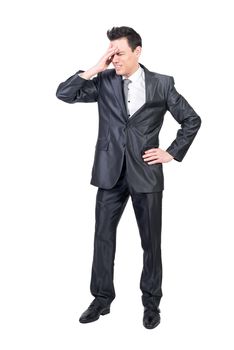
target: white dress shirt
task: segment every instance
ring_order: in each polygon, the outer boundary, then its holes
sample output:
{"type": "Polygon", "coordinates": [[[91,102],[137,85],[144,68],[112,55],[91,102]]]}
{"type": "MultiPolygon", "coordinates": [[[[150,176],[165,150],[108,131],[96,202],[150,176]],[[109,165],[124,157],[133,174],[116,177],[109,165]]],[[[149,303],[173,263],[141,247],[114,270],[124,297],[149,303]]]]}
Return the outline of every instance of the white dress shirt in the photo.
{"type": "Polygon", "coordinates": [[[130,115],[129,119],[145,102],[145,75],[144,70],[139,64],[139,67],[136,72],[134,72],[130,77],[122,76],[122,79],[129,79],[132,81],[128,86],[129,90],[128,91],[128,108],[130,115]]]}

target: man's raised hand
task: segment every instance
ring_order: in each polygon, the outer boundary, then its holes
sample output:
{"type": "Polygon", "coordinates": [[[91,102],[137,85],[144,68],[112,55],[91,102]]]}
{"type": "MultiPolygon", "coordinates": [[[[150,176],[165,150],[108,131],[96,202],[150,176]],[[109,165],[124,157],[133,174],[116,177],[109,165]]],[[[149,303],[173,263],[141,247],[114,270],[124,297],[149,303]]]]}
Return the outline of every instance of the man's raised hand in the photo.
{"type": "Polygon", "coordinates": [[[108,67],[112,61],[113,58],[115,53],[118,51],[117,47],[110,43],[110,44],[106,52],[105,53],[98,62],[96,66],[97,72],[101,72],[108,68],[108,67]]]}
{"type": "Polygon", "coordinates": [[[89,79],[98,73],[104,71],[109,65],[111,63],[115,53],[118,52],[118,48],[111,43],[110,44],[107,50],[103,56],[101,58],[96,65],[84,72],[79,74],[81,77],[85,79],[89,79]]]}

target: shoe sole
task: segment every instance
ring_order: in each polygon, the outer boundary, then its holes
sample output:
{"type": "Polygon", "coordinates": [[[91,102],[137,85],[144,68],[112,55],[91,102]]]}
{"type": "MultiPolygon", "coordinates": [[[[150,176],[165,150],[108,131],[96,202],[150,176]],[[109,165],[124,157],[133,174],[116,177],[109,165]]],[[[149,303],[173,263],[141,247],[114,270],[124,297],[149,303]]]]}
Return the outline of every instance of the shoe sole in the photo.
{"type": "Polygon", "coordinates": [[[101,312],[101,315],[105,315],[110,313],[110,308],[108,308],[104,310],[101,312]]]}
{"type": "MultiPolygon", "coordinates": [[[[99,319],[100,316],[97,317],[97,318],[90,320],[81,320],[80,318],[79,322],[82,323],[88,323],[93,322],[99,319]]],[[[102,314],[102,316],[110,313],[110,308],[106,308],[108,309],[104,309],[100,314],[101,316],[102,314]]]]}
{"type": "Polygon", "coordinates": [[[146,326],[143,322],[144,327],[147,329],[153,329],[157,327],[160,323],[160,321],[155,324],[156,325],[150,326],[146,326]]]}

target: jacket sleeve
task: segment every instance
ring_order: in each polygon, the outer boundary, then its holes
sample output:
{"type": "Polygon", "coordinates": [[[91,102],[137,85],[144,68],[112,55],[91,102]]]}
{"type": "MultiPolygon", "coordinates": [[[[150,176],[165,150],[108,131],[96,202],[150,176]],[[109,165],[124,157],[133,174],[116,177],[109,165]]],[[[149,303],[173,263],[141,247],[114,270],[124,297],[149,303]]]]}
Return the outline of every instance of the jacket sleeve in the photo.
{"type": "Polygon", "coordinates": [[[82,78],[79,74],[85,71],[82,70],[80,70],[74,74],[65,81],[59,84],[56,93],[56,97],[61,100],[68,103],[85,102],[96,102],[98,97],[100,81],[99,73],[95,78],[89,80],[82,78]]]}
{"type": "Polygon", "coordinates": [[[169,85],[167,99],[167,108],[170,112],[174,118],[181,126],[177,133],[176,138],[171,144],[166,151],[172,155],[176,161],[182,161],[189,148],[193,141],[201,125],[201,119],[194,110],[189,104],[183,96],[177,92],[174,86],[174,78],[170,77],[169,81],[169,85]]]}

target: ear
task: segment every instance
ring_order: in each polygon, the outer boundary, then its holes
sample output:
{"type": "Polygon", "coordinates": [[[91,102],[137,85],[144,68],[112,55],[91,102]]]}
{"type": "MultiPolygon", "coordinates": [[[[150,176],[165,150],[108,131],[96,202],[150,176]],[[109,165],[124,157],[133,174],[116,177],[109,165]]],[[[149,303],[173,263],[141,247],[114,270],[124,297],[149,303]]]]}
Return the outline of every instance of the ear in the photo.
{"type": "Polygon", "coordinates": [[[142,46],[137,46],[135,49],[135,53],[137,57],[139,57],[141,53],[142,48],[140,47],[142,46]]]}

